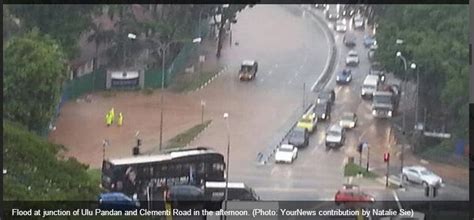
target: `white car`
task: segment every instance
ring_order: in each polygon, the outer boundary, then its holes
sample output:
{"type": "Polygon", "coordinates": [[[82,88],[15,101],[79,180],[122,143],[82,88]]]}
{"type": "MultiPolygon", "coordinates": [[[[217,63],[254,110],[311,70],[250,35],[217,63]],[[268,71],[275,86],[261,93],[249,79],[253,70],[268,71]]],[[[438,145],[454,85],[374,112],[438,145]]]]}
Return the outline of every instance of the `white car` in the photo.
{"type": "Polygon", "coordinates": [[[326,132],[326,138],[325,140],[326,144],[326,148],[336,147],[340,147],[344,145],[345,139],[345,133],[344,129],[340,126],[336,124],[332,124],[326,132]]]}
{"type": "Polygon", "coordinates": [[[360,15],[356,15],[354,18],[354,29],[363,29],[364,27],[364,18],[360,15]]]}
{"type": "Polygon", "coordinates": [[[354,50],[350,50],[348,53],[347,57],[346,58],[346,65],[353,65],[357,66],[359,64],[359,60],[358,53],[354,50]]]}
{"type": "Polygon", "coordinates": [[[340,32],[346,32],[347,30],[347,26],[345,20],[338,20],[335,25],[335,31],[340,32]]]}
{"type": "Polygon", "coordinates": [[[292,163],[297,157],[298,149],[292,145],[288,144],[282,144],[277,150],[275,154],[275,161],[278,163],[282,162],[283,163],[292,163]]]}
{"type": "Polygon", "coordinates": [[[356,125],[357,121],[357,117],[355,113],[349,112],[345,112],[342,116],[341,121],[340,119],[339,125],[344,128],[354,128],[356,125]]]}
{"type": "Polygon", "coordinates": [[[402,177],[404,181],[409,181],[419,183],[423,185],[424,187],[431,186],[441,186],[443,185],[442,178],[432,172],[426,168],[422,166],[411,166],[407,167],[404,167],[402,171],[402,177]]]}

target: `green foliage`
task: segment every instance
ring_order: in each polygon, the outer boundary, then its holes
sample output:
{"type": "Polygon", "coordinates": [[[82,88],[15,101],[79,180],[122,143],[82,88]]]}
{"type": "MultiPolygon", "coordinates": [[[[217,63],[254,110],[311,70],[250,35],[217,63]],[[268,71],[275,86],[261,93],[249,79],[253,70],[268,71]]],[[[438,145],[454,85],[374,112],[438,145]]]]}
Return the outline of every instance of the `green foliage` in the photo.
{"type": "Polygon", "coordinates": [[[347,163],[344,167],[344,175],[345,177],[350,176],[355,176],[360,173],[365,177],[370,178],[374,178],[378,177],[377,174],[374,173],[369,171],[366,171],[366,169],[354,163],[347,163]]]}
{"type": "Polygon", "coordinates": [[[4,101],[3,105],[4,109],[4,117],[21,123],[27,126],[31,130],[38,131],[47,126],[53,115],[56,106],[60,98],[60,92],[62,83],[66,77],[65,60],[60,48],[50,37],[41,35],[38,31],[34,30],[24,36],[12,38],[8,43],[4,51],[4,101]]]}
{"type": "Polygon", "coordinates": [[[166,148],[180,148],[184,147],[189,143],[200,133],[211,123],[211,120],[207,120],[202,124],[195,125],[195,126],[176,136],[167,142],[166,148]]]}
{"type": "Polygon", "coordinates": [[[4,169],[7,169],[7,174],[3,177],[4,191],[4,200],[20,200],[24,201],[55,200],[79,201],[94,200],[99,191],[99,185],[91,179],[87,171],[87,166],[80,163],[73,159],[58,159],[58,154],[62,150],[60,146],[54,145],[34,134],[29,132],[22,126],[5,120],[3,127],[4,131],[3,135],[4,145],[3,151],[4,157],[4,169]]]}
{"type": "MultiPolygon", "coordinates": [[[[377,31],[377,41],[379,48],[376,54],[376,59],[382,63],[388,69],[394,71],[397,76],[402,77],[404,72],[402,68],[403,64],[395,57],[396,51],[401,51],[407,61],[415,62],[420,76],[420,102],[429,110],[431,115],[448,116],[448,128],[453,129],[454,139],[461,138],[467,139],[468,124],[466,120],[468,116],[467,106],[468,100],[468,86],[469,80],[468,69],[469,63],[468,36],[469,32],[468,25],[469,10],[467,5],[381,5],[376,8],[377,12],[377,21],[379,25],[377,31]],[[395,45],[396,39],[404,39],[403,45],[395,45]]],[[[416,75],[412,70],[408,70],[408,80],[416,80],[416,75]]]]}

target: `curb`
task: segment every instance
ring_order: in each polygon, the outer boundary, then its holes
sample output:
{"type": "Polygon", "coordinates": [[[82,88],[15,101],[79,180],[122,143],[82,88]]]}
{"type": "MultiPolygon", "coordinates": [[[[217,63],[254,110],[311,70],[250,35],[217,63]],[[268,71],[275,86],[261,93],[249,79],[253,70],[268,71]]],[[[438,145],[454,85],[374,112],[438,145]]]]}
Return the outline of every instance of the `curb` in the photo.
{"type": "Polygon", "coordinates": [[[200,132],[192,139],[189,143],[185,144],[185,147],[189,147],[192,142],[193,142],[202,135],[202,132],[203,134],[205,130],[206,131],[208,127],[212,124],[213,121],[211,119],[211,122],[200,132]]]}
{"type": "MultiPolygon", "coordinates": [[[[307,11],[316,18],[317,21],[324,31],[329,40],[330,45],[331,44],[329,53],[330,59],[326,63],[326,65],[320,77],[316,81],[311,88],[311,91],[314,92],[317,86],[322,87],[326,86],[333,71],[335,65],[335,61],[337,53],[337,49],[335,43],[335,38],[333,34],[326,24],[325,20],[323,20],[320,16],[315,14],[309,10],[303,9],[303,11],[307,11]]],[[[260,165],[265,165],[274,154],[277,149],[283,142],[288,136],[291,130],[296,126],[297,122],[295,122],[285,134],[281,140],[280,140],[276,146],[272,146],[257,154],[257,160],[260,165]]],[[[305,109],[304,113],[306,113],[315,105],[311,104],[305,109]]]]}
{"type": "Polygon", "coordinates": [[[228,67],[229,66],[227,66],[223,68],[217,73],[206,82],[194,90],[186,92],[188,93],[186,94],[188,94],[199,91],[200,90],[204,88],[208,85],[214,80],[221,74],[226,71],[227,71],[228,67]]]}

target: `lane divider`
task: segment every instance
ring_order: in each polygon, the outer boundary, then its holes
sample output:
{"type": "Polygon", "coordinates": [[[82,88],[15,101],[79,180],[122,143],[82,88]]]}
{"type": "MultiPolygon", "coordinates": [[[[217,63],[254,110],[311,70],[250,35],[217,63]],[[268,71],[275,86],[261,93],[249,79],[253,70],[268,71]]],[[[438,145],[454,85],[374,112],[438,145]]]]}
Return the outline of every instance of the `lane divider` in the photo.
{"type": "Polygon", "coordinates": [[[192,91],[189,91],[188,94],[199,91],[200,90],[204,88],[208,85],[220,75],[224,72],[228,70],[229,66],[227,66],[222,69],[216,74],[214,76],[204,83],[199,87],[196,89],[192,91]]]}

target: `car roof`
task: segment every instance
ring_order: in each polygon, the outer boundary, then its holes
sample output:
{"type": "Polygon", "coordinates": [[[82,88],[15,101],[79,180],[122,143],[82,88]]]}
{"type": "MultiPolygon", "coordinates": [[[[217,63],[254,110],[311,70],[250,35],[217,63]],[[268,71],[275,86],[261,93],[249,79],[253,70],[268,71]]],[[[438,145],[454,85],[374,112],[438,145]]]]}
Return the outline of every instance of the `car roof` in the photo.
{"type": "Polygon", "coordinates": [[[254,65],[255,61],[256,60],[244,60],[242,63],[242,65],[254,65]]]}
{"type": "Polygon", "coordinates": [[[351,50],[347,53],[350,55],[353,54],[357,55],[357,51],[353,50],[351,50]]]}
{"type": "Polygon", "coordinates": [[[356,114],[352,112],[344,112],[342,116],[342,117],[347,116],[351,116],[352,117],[356,114]]]}
{"type": "Polygon", "coordinates": [[[292,149],[295,147],[293,145],[289,144],[282,144],[280,147],[280,149],[292,149]]]}
{"type": "Polygon", "coordinates": [[[424,171],[428,169],[422,166],[411,166],[409,167],[405,167],[408,169],[413,169],[419,171],[424,171]]]}
{"type": "Polygon", "coordinates": [[[371,83],[375,84],[379,79],[379,76],[377,75],[367,75],[363,83],[364,84],[371,83]]]}
{"type": "Polygon", "coordinates": [[[342,131],[343,129],[340,125],[336,124],[334,124],[330,126],[328,130],[331,131],[342,131]]]}

